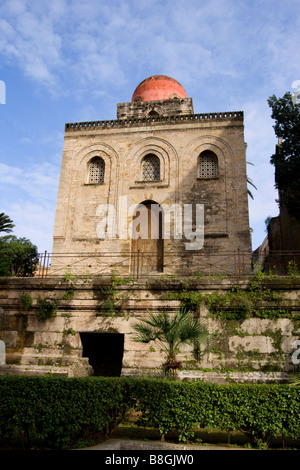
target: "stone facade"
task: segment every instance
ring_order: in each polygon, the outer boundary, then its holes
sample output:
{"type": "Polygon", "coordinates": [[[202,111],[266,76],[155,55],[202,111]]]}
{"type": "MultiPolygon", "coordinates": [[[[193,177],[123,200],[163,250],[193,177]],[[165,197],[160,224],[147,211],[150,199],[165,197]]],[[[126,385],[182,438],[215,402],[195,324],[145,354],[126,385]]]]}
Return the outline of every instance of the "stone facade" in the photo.
{"type": "MultiPolygon", "coordinates": [[[[53,274],[65,274],[68,265],[75,274],[101,274],[114,268],[123,273],[134,272],[137,268],[148,274],[152,272],[177,273],[190,272],[191,268],[206,272],[238,272],[249,273],[251,252],[248,209],[243,112],[194,114],[192,98],[175,98],[166,100],[140,101],[117,104],[117,120],[65,124],[65,135],[55,221],[53,251],[51,268],[53,274]],[[132,230],[136,207],[146,202],[160,208],[162,215],[154,238],[164,239],[159,244],[135,241],[132,230]],[[158,163],[158,174],[146,179],[143,168],[144,162],[149,158],[158,163]],[[194,244],[195,232],[204,237],[204,243],[194,244]],[[90,179],[92,169],[101,173],[100,179],[90,179]],[[154,257],[160,257],[160,261],[156,267],[148,260],[154,257]],[[105,207],[112,209],[108,227],[105,207]],[[174,208],[178,209],[179,219],[173,216],[174,208]],[[192,208],[192,214],[188,214],[185,204],[192,208]],[[201,207],[204,212],[196,213],[196,207],[201,207]],[[102,166],[97,170],[97,158],[102,166]],[[204,174],[200,169],[204,164],[204,174]]],[[[144,240],[143,226],[138,237],[144,240]]]]}
{"type": "MultiPolygon", "coordinates": [[[[117,120],[66,124],[54,230],[53,250],[50,268],[41,265],[46,277],[0,279],[1,306],[0,311],[0,373],[44,374],[48,372],[70,376],[101,375],[137,375],[160,372],[163,359],[161,352],[132,341],[132,324],[152,311],[163,308],[172,313],[181,306],[177,296],[186,278],[193,295],[230,291],[235,282],[244,283],[251,271],[251,250],[249,226],[243,112],[194,114],[192,99],[187,97],[181,86],[165,77],[151,80],[138,87],[131,102],[117,104],[117,120]],[[53,314],[45,320],[46,306],[53,314]],[[155,94],[148,86],[155,84],[155,94]]],[[[231,325],[211,316],[204,302],[200,304],[194,314],[208,322],[212,342],[196,357],[192,347],[182,350],[180,360],[185,364],[180,377],[203,379],[206,369],[212,369],[216,375],[212,380],[226,380],[220,376],[222,369],[239,371],[241,349],[245,355],[244,361],[255,375],[248,380],[258,380],[261,369],[256,355],[254,359],[250,351],[257,350],[267,365],[271,365],[274,343],[266,330],[285,327],[284,347],[277,344],[284,361],[276,365],[277,380],[290,368],[289,355],[296,326],[281,319],[275,324],[257,324],[255,320],[231,325]]],[[[292,290],[296,307],[300,304],[297,294],[292,290]]]]}
{"type": "MultiPolygon", "coordinates": [[[[131,376],[160,374],[164,355],[155,344],[142,345],[132,340],[132,325],[140,318],[145,318],[147,311],[158,311],[161,307],[172,313],[181,303],[175,298],[184,286],[177,280],[153,278],[146,281],[122,279],[114,286],[109,277],[105,279],[79,277],[71,281],[51,278],[39,279],[2,278],[0,283],[1,309],[0,339],[6,346],[5,361],[3,347],[0,373],[25,374],[58,374],[70,377],[91,375],[116,375],[131,376]],[[39,315],[39,298],[57,302],[57,310],[51,318],[41,319],[39,315]],[[25,293],[33,299],[28,309],[21,300],[25,293]],[[112,301],[108,307],[106,300],[108,291],[112,301]]],[[[300,355],[299,339],[300,331],[300,315],[299,280],[275,279],[264,284],[264,292],[272,291],[272,307],[266,303],[260,304],[261,314],[264,310],[269,314],[264,318],[238,316],[234,319],[219,318],[211,313],[204,298],[214,293],[225,295],[233,289],[232,279],[215,280],[211,278],[195,279],[189,278],[189,287],[185,286],[185,292],[195,292],[204,296],[195,313],[206,323],[210,333],[208,341],[201,349],[201,353],[196,355],[192,347],[182,348],[179,358],[183,362],[180,378],[222,382],[228,381],[287,381],[289,373],[298,367],[292,359],[293,353],[299,363],[300,355]]],[[[238,282],[240,288],[245,289],[249,281],[238,282]]]]}

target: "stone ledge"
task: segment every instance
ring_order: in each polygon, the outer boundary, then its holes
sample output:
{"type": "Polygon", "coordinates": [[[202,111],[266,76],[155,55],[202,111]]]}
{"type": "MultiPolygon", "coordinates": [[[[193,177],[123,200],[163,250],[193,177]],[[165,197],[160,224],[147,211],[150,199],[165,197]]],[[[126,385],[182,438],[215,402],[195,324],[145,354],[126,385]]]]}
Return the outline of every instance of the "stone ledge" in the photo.
{"type": "Polygon", "coordinates": [[[37,366],[39,365],[24,365],[4,364],[6,365],[0,364],[0,375],[7,375],[30,376],[44,376],[49,374],[55,376],[60,376],[69,377],[69,368],[67,367],[37,366]]]}
{"type": "MultiPolygon", "coordinates": [[[[208,383],[228,384],[229,383],[287,383],[290,376],[284,372],[258,372],[260,371],[244,372],[233,371],[229,372],[207,372],[199,370],[181,370],[178,375],[179,380],[184,381],[200,381],[208,383]]],[[[127,368],[122,368],[122,376],[127,377],[141,377],[154,376],[158,377],[162,373],[161,369],[149,369],[127,368]]]]}

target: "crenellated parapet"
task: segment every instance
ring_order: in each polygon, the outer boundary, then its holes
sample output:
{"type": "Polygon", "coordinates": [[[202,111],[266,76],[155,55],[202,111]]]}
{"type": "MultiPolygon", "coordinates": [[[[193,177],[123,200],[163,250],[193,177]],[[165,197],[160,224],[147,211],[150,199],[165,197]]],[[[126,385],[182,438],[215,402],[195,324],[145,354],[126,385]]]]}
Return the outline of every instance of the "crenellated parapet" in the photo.
{"type": "Polygon", "coordinates": [[[195,122],[202,122],[215,120],[216,121],[243,121],[244,115],[243,111],[232,111],[228,112],[206,113],[182,115],[162,116],[152,116],[145,118],[135,118],[125,119],[109,120],[73,123],[65,123],[65,132],[68,132],[82,130],[88,130],[118,128],[124,128],[158,124],[174,124],[178,123],[183,124],[189,124],[195,122]]]}

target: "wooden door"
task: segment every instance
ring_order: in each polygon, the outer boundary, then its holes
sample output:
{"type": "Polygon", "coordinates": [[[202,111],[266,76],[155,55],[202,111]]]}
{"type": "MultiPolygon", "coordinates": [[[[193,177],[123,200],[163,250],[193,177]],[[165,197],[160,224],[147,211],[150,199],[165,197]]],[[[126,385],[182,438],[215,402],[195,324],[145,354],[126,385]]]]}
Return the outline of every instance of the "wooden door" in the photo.
{"type": "Polygon", "coordinates": [[[132,269],[135,275],[139,276],[146,273],[161,272],[163,271],[163,214],[162,209],[158,204],[153,201],[146,201],[137,207],[136,213],[134,217],[132,239],[132,269]]]}

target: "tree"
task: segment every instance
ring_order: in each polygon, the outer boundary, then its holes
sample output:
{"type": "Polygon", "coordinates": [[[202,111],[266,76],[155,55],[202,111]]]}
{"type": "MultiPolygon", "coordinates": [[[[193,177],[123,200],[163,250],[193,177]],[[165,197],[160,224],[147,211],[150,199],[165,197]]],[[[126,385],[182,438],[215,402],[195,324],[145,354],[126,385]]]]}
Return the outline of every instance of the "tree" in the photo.
{"type": "Polygon", "coordinates": [[[8,233],[11,232],[14,226],[13,222],[4,212],[0,213],[0,232],[4,232],[8,233]]]}
{"type": "Polygon", "coordinates": [[[180,347],[185,344],[193,344],[197,343],[199,345],[204,343],[208,336],[208,332],[204,324],[194,317],[191,311],[184,309],[180,309],[173,314],[163,311],[156,313],[148,312],[148,318],[139,320],[141,321],[133,325],[133,329],[137,332],[133,338],[135,342],[148,343],[152,341],[156,342],[166,354],[166,362],[163,363],[163,368],[168,377],[175,377],[179,368],[181,367],[181,363],[177,359],[176,354],[180,352],[180,347]]]}
{"type": "Polygon", "coordinates": [[[268,99],[268,104],[272,109],[272,113],[271,117],[275,120],[274,131],[279,140],[279,144],[275,153],[271,158],[271,162],[275,167],[275,186],[279,192],[279,203],[285,206],[290,216],[294,217],[300,222],[300,104],[295,101],[290,93],[286,93],[282,98],[278,98],[274,95],[268,99]]]}
{"type": "Polygon", "coordinates": [[[25,238],[18,238],[9,234],[8,236],[0,237],[0,276],[15,276],[22,277],[33,276],[36,270],[38,262],[38,256],[37,247],[31,243],[31,241],[25,238]]]}

